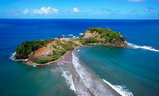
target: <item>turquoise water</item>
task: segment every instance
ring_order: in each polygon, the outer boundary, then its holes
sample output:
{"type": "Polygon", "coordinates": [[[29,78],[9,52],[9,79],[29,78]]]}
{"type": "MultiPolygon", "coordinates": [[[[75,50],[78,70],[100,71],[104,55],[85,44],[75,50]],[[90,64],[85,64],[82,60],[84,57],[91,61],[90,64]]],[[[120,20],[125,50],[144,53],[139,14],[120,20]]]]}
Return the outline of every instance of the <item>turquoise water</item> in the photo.
{"type": "Polygon", "coordinates": [[[24,64],[21,63],[23,62],[18,62],[4,61],[3,64],[10,64],[9,67],[0,66],[3,70],[0,71],[1,72],[0,81],[0,87],[1,93],[0,91],[0,96],[75,96],[75,93],[71,90],[70,89],[66,82],[65,78],[57,71],[55,72],[50,71],[50,69],[58,67],[54,65],[53,66],[41,67],[36,67],[28,66],[24,64]]]}
{"type": "Polygon", "coordinates": [[[81,95],[100,94],[100,96],[121,95],[126,96],[130,95],[139,96],[158,96],[159,94],[159,52],[159,20],[107,20],[83,19],[79,20],[73,19],[35,19],[0,19],[0,74],[0,96],[22,96],[20,95],[27,96],[72,96],[81,95]],[[59,63],[60,64],[54,64],[44,67],[38,67],[28,66],[24,64],[20,61],[14,61],[10,58],[15,51],[15,48],[23,42],[28,41],[40,39],[45,39],[56,38],[66,34],[66,37],[77,37],[86,30],[91,27],[111,28],[111,30],[118,31],[125,37],[129,44],[129,48],[119,48],[103,46],[88,47],[84,47],[77,49],[75,53],[70,56],[70,59],[59,63]],[[149,46],[153,48],[147,47],[149,46]]]}
{"type": "Polygon", "coordinates": [[[159,94],[159,69],[158,71],[159,66],[159,62],[158,57],[159,59],[159,53],[142,49],[121,48],[110,47],[102,46],[93,46],[91,47],[83,47],[79,49],[80,51],[78,53],[80,61],[84,63],[85,65],[91,69],[97,74],[99,75],[99,77],[109,82],[113,85],[120,85],[124,90],[128,92],[132,92],[133,95],[138,96],[158,96],[159,94]]]}

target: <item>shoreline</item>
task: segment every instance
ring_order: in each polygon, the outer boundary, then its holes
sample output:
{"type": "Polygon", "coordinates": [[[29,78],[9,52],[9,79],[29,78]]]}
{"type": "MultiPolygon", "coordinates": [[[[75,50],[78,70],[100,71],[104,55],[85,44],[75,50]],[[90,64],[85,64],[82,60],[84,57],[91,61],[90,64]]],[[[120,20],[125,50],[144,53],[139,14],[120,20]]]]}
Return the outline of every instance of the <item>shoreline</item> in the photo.
{"type": "Polygon", "coordinates": [[[12,57],[11,55],[11,59],[15,61],[24,61],[21,63],[31,66],[46,66],[52,64],[57,63],[63,60],[65,60],[66,57],[71,54],[78,48],[82,47],[83,46],[79,46],[77,47],[76,47],[72,50],[66,52],[64,55],[53,61],[48,62],[43,64],[37,64],[31,61],[32,60],[24,59],[16,59],[15,56],[16,52],[15,51],[12,57]]]}
{"type": "MultiPolygon", "coordinates": [[[[21,63],[31,66],[46,66],[52,64],[57,63],[63,60],[65,60],[66,57],[71,54],[76,50],[81,47],[89,46],[90,45],[91,46],[96,45],[94,46],[98,45],[96,46],[100,45],[103,46],[101,45],[106,46],[111,46],[111,45],[112,44],[107,44],[93,43],[89,43],[91,44],[86,44],[79,46],[75,47],[73,50],[67,51],[64,55],[53,61],[48,62],[43,64],[39,64],[35,63],[30,60],[26,59],[16,59],[15,56],[16,52],[15,51],[11,57],[12,60],[15,61],[24,61],[21,63]]],[[[122,47],[120,46],[112,46],[113,47],[122,47]]],[[[121,48],[125,48],[127,47],[123,47],[121,48]]]]}

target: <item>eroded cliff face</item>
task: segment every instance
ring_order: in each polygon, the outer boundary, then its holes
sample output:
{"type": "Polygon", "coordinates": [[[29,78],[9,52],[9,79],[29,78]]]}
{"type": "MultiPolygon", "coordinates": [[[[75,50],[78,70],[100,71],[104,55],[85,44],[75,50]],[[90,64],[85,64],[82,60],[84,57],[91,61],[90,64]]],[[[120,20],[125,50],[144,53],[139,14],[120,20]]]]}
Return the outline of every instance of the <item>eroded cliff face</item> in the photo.
{"type": "Polygon", "coordinates": [[[127,45],[127,41],[126,41],[124,36],[120,35],[120,34],[118,31],[119,36],[114,37],[113,40],[116,40],[118,42],[106,42],[106,38],[108,37],[105,36],[101,37],[101,34],[97,31],[90,32],[90,30],[88,30],[84,32],[82,36],[79,37],[79,40],[89,40],[94,39],[103,41],[101,42],[95,43],[97,42],[91,43],[86,43],[83,45],[105,45],[117,47],[126,47],[127,45]]]}
{"type": "Polygon", "coordinates": [[[61,56],[67,52],[67,51],[72,50],[75,48],[73,47],[80,46],[81,44],[81,43],[75,39],[70,38],[66,38],[62,37],[63,38],[56,39],[52,41],[45,46],[44,46],[33,52],[32,51],[30,55],[29,53],[29,60],[33,61],[34,62],[41,60],[47,60],[51,59],[55,56],[57,56],[55,55],[61,56]]]}

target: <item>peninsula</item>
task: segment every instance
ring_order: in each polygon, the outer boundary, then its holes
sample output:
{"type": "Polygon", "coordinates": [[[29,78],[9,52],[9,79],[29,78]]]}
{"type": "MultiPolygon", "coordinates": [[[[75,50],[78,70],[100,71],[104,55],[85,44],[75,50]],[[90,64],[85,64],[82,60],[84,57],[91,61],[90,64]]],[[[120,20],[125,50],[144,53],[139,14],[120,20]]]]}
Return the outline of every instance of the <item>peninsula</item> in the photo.
{"type": "Polygon", "coordinates": [[[84,32],[82,36],[78,37],[77,39],[71,38],[60,37],[57,39],[53,39],[41,40],[29,41],[23,42],[20,46],[15,49],[16,50],[16,54],[12,57],[15,59],[28,59],[24,63],[28,65],[45,65],[60,61],[66,55],[72,52],[72,50],[76,47],[86,45],[104,45],[118,47],[126,47],[127,45],[127,43],[124,37],[120,35],[120,32],[116,32],[109,29],[95,28],[89,28],[88,30],[84,32]]]}

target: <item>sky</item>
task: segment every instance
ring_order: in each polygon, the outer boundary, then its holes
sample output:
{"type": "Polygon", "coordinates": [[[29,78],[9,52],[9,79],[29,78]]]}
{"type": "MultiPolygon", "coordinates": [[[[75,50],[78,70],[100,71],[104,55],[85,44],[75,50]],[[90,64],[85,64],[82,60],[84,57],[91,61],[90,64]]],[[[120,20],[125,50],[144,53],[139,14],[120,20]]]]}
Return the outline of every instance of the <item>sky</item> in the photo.
{"type": "Polygon", "coordinates": [[[0,18],[5,18],[34,19],[159,19],[159,0],[0,0],[0,18]]]}

